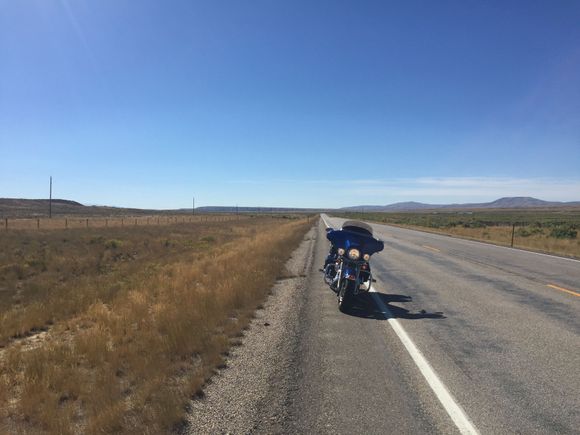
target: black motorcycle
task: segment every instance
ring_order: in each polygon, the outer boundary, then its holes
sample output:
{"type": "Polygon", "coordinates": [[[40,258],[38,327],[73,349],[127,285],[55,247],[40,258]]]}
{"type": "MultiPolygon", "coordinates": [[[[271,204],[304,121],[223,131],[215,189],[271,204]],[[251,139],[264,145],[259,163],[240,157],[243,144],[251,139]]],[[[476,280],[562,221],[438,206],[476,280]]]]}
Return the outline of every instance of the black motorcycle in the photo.
{"type": "Polygon", "coordinates": [[[384,247],[383,242],[374,238],[372,228],[366,223],[355,221],[346,221],[339,230],[327,228],[327,237],[331,244],[331,248],[324,267],[324,277],[325,281],[337,295],[339,309],[343,311],[352,305],[353,299],[361,292],[369,292],[372,282],[372,275],[369,260],[374,253],[382,251],[384,247]]]}

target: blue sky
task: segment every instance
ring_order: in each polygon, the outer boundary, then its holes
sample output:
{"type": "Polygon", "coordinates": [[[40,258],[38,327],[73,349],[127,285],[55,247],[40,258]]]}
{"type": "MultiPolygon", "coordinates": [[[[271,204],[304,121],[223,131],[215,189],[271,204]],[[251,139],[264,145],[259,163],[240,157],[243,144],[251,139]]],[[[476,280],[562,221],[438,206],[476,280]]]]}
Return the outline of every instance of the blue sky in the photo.
{"type": "Polygon", "coordinates": [[[48,177],[53,175],[55,196],[92,204],[161,208],[188,207],[194,194],[198,205],[220,205],[329,207],[414,200],[437,203],[492,200],[502,196],[526,195],[555,200],[580,200],[580,1],[300,1],[0,0],[0,197],[47,197],[48,177]]]}

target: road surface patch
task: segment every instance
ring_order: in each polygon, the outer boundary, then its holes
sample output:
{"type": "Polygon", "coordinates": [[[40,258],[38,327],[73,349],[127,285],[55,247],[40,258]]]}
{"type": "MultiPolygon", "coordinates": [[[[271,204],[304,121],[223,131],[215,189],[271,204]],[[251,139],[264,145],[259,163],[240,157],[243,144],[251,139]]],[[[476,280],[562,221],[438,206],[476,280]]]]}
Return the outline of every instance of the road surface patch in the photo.
{"type": "Polygon", "coordinates": [[[423,245],[421,246],[427,249],[431,250],[435,252],[442,252],[438,249],[427,245],[423,245]]]}

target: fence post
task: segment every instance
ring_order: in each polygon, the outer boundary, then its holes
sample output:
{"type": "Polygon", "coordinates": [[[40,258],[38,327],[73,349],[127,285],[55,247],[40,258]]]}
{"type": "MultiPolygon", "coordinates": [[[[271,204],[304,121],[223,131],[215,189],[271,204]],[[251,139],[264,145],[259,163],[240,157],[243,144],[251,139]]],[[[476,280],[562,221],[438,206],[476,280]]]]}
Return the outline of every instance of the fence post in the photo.
{"type": "Polygon", "coordinates": [[[8,230],[8,218],[5,218],[5,229],[8,230]]]}
{"type": "Polygon", "coordinates": [[[511,241],[511,246],[513,249],[514,244],[515,228],[515,224],[516,223],[512,224],[512,228],[511,241]]]}
{"type": "Polygon", "coordinates": [[[68,218],[65,218],[65,229],[68,229],[68,218]]]}
{"type": "Polygon", "coordinates": [[[137,218],[135,218],[134,225],[137,226],[137,218]]]}
{"type": "Polygon", "coordinates": [[[87,217],[86,222],[86,228],[90,227],[89,226],[89,220],[87,217]]]}
{"type": "Polygon", "coordinates": [[[41,219],[37,218],[37,229],[41,228],[40,227],[40,220],[41,219]]]}

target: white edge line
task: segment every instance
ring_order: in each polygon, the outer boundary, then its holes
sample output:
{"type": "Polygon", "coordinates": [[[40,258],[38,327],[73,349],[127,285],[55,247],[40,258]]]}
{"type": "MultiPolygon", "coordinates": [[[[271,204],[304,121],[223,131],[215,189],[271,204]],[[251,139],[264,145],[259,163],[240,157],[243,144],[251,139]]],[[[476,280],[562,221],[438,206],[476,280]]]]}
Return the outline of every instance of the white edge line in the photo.
{"type": "MultiPolygon", "coordinates": [[[[460,405],[456,401],[438,376],[427,360],[411,339],[398,320],[397,320],[372,287],[371,286],[370,292],[378,308],[386,315],[387,321],[406,349],[416,365],[447,413],[455,424],[461,434],[479,434],[479,432],[460,405]]],[[[326,227],[330,227],[325,218],[321,216],[326,227]]]]}
{"type": "Polygon", "coordinates": [[[388,308],[379,297],[372,287],[370,291],[373,298],[379,309],[385,313],[388,322],[406,349],[449,416],[455,424],[461,434],[480,434],[476,428],[460,405],[456,401],[436,373],[427,360],[411,339],[398,320],[392,314],[388,308]]]}

